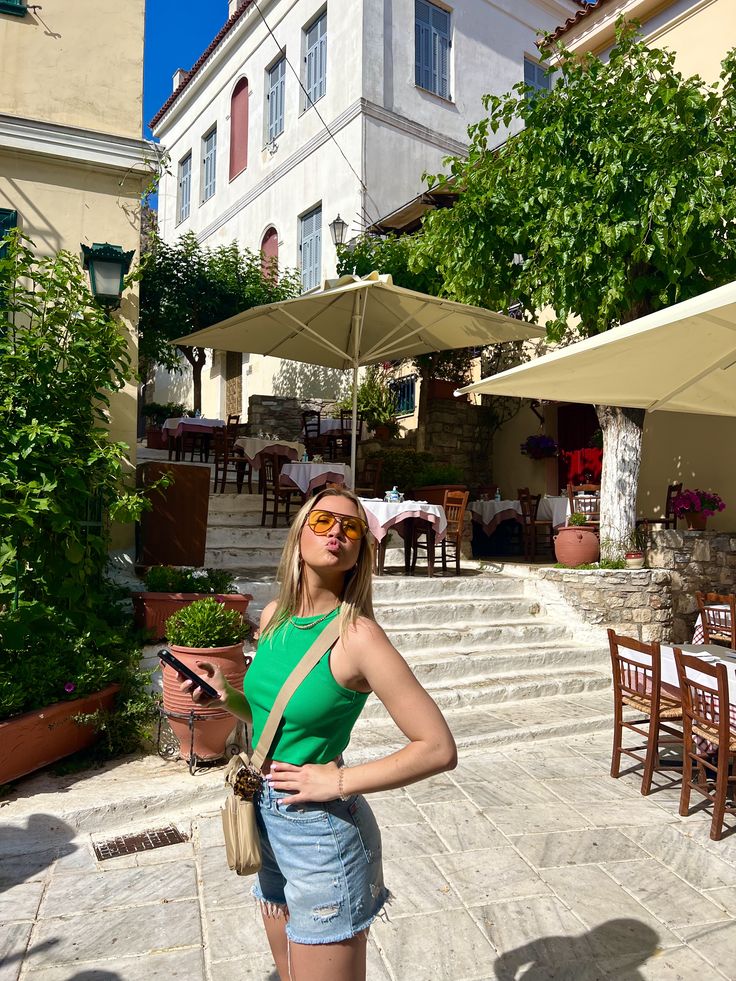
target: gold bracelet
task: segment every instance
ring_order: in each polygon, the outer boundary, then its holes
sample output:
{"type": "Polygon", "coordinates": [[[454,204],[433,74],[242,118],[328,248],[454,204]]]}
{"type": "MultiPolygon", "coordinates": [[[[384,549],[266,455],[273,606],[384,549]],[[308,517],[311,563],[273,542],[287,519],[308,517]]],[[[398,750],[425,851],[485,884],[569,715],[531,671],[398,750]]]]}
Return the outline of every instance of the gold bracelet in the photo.
{"type": "Polygon", "coordinates": [[[341,801],[347,801],[350,797],[344,795],[343,780],[345,767],[344,764],[340,764],[338,770],[339,768],[338,777],[338,796],[341,801]]]}

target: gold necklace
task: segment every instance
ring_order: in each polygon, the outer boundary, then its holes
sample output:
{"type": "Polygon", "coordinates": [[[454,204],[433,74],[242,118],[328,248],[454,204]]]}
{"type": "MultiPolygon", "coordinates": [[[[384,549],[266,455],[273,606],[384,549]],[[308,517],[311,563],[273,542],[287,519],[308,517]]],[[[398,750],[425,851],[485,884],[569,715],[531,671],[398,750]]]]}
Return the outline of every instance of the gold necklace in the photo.
{"type": "Polygon", "coordinates": [[[339,604],[337,607],[310,623],[306,624],[297,624],[293,616],[290,617],[290,622],[296,629],[305,630],[309,630],[323,622],[339,608],[339,604]]]}

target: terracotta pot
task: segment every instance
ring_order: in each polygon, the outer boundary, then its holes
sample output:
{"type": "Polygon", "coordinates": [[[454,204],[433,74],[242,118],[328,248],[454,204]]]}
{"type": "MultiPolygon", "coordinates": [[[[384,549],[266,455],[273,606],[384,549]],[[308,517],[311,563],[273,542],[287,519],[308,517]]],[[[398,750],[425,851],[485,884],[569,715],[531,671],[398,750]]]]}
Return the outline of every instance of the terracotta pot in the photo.
{"type": "Polygon", "coordinates": [[[469,401],[468,394],[456,397],[454,395],[455,390],[462,386],[462,383],[430,378],[427,383],[428,387],[428,399],[433,399],[450,400],[454,402],[461,401],[469,401]]]}
{"type": "MultiPolygon", "coordinates": [[[[226,739],[237,721],[230,713],[219,707],[195,706],[189,695],[181,691],[177,673],[165,663],[162,668],[163,682],[163,702],[170,726],[180,745],[180,756],[185,759],[189,758],[192,741],[189,718],[193,708],[196,715],[194,722],[194,755],[200,760],[215,759],[224,756],[226,739]]],[[[170,649],[179,659],[201,675],[198,662],[205,661],[220,667],[228,681],[236,690],[241,690],[246,667],[243,642],[232,646],[220,648],[188,648],[171,645],[170,649]]]]}
{"type": "Polygon", "coordinates": [[[411,493],[412,499],[416,500],[425,501],[430,504],[436,504],[442,506],[444,503],[445,490],[465,492],[468,489],[466,485],[458,484],[453,485],[447,484],[441,485],[426,485],[410,489],[411,493]]]}
{"type": "Polygon", "coordinates": [[[578,526],[559,527],[557,534],[554,538],[555,554],[558,561],[563,565],[569,567],[596,562],[600,554],[600,544],[597,534],[590,529],[578,526]]]}
{"type": "Polygon", "coordinates": [[[688,530],[699,530],[701,531],[706,529],[707,520],[707,516],[701,513],[692,512],[684,514],[688,530]]]}
{"type": "Polygon", "coordinates": [[[385,425],[379,424],[374,428],[374,435],[375,439],[382,443],[388,443],[391,438],[391,432],[389,427],[385,425]]]}
{"type": "Polygon", "coordinates": [[[237,610],[244,618],[249,604],[253,598],[251,594],[215,594],[144,592],[132,593],[135,626],[139,629],[145,629],[153,642],[165,638],[165,623],[170,616],[189,604],[201,599],[212,598],[221,603],[228,609],[237,610]]]}
{"type": "Polygon", "coordinates": [[[146,431],[146,446],[150,449],[161,449],[166,450],[168,447],[168,436],[161,428],[149,427],[146,431]]]}
{"type": "Polygon", "coordinates": [[[109,686],[101,691],[81,698],[52,704],[45,708],[33,710],[0,723],[0,744],[3,748],[0,758],[0,785],[9,782],[93,744],[97,738],[97,731],[91,725],[81,725],[73,720],[75,716],[94,712],[101,708],[110,710],[120,686],[116,684],[109,686]]]}
{"type": "Polygon", "coordinates": [[[634,552],[630,553],[626,553],[624,557],[627,569],[640,569],[644,567],[645,561],[645,556],[640,552],[634,552]]]}

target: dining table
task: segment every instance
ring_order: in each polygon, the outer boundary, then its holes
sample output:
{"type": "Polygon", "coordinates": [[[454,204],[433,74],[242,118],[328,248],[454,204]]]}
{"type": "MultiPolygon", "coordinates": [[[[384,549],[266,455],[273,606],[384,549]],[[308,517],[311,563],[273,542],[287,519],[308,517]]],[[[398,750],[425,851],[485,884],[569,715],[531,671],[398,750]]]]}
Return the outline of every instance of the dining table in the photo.
{"type": "Polygon", "coordinates": [[[203,417],[168,417],[162,425],[162,432],[168,436],[168,449],[169,461],[175,453],[175,461],[181,461],[183,450],[184,435],[188,433],[204,436],[204,453],[205,461],[209,460],[209,448],[211,435],[216,429],[225,428],[226,423],[223,419],[203,417]]]}
{"type": "Polygon", "coordinates": [[[280,475],[280,484],[287,488],[298,488],[304,495],[308,495],[330,483],[352,485],[352,472],[349,465],[335,462],[315,463],[288,462],[283,465],[280,475]]]}
{"type": "Polygon", "coordinates": [[[260,471],[262,462],[261,457],[263,453],[286,457],[290,461],[301,460],[305,452],[305,446],[302,442],[277,439],[269,439],[261,437],[240,437],[235,440],[235,447],[241,450],[246,461],[251,464],[252,468],[260,471]]]}
{"type": "MultiPolygon", "coordinates": [[[[495,531],[499,523],[506,520],[514,520],[522,524],[523,520],[520,500],[480,500],[471,502],[468,506],[472,520],[481,525],[485,534],[490,535],[495,531]]],[[[569,500],[567,496],[559,496],[550,495],[540,498],[537,514],[537,520],[544,521],[550,521],[555,528],[564,525],[570,513],[569,500]]]]}
{"type": "Polygon", "coordinates": [[[361,498],[371,532],[376,540],[376,571],[378,575],[383,575],[385,564],[385,556],[389,531],[394,528],[404,541],[404,558],[406,575],[410,574],[412,543],[419,522],[423,522],[422,529],[427,531],[428,557],[428,574],[432,577],[434,570],[434,555],[435,545],[444,539],[447,529],[447,519],[443,506],[421,501],[409,500],[394,502],[388,502],[383,499],[361,498]]]}

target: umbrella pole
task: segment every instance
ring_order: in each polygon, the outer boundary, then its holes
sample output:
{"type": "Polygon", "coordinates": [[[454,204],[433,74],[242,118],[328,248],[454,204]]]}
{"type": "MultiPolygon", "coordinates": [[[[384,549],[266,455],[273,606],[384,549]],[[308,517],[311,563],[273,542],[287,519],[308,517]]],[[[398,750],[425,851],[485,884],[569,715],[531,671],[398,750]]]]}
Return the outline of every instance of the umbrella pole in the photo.
{"type": "Polygon", "coordinates": [[[360,311],[360,294],[356,292],[353,309],[352,322],[353,348],[353,389],[352,412],[351,461],[351,474],[350,489],[355,490],[356,475],[357,443],[358,373],[360,348],[362,329],[362,317],[360,311]]]}

